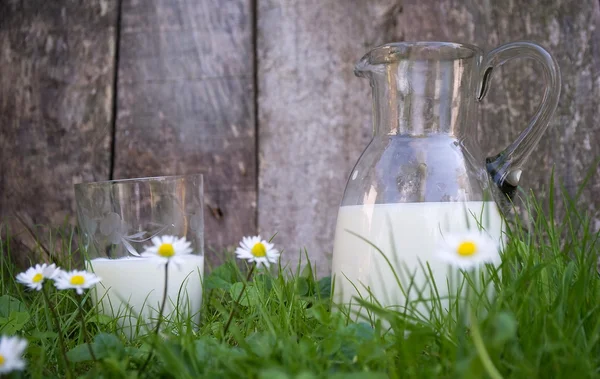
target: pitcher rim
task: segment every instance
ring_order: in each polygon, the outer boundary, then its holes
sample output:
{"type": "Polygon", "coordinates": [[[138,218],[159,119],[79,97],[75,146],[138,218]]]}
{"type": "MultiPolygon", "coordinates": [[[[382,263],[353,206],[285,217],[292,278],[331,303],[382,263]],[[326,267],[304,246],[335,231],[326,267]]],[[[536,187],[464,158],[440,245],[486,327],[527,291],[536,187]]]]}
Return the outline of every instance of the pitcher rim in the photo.
{"type": "MultiPolygon", "coordinates": [[[[429,51],[429,53],[435,50],[439,51],[440,56],[444,54],[442,50],[453,51],[457,52],[455,56],[448,54],[448,60],[457,60],[470,58],[483,54],[483,49],[475,45],[466,43],[441,41],[404,41],[402,42],[393,42],[380,45],[372,49],[361,58],[355,66],[354,71],[356,75],[361,76],[366,72],[371,71],[373,67],[395,62],[399,61],[407,57],[407,48],[417,48],[425,52],[429,51]],[[389,59],[391,55],[393,58],[389,59]]],[[[415,51],[411,49],[411,54],[415,51]]]]}

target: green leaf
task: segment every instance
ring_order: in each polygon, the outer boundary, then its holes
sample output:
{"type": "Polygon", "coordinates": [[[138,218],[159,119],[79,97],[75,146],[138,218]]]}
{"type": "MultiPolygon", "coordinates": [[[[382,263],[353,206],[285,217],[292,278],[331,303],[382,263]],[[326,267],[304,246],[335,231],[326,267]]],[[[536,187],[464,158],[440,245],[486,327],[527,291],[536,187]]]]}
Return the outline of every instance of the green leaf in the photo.
{"type": "Polygon", "coordinates": [[[30,319],[29,313],[25,312],[11,312],[8,318],[0,318],[0,330],[3,334],[7,334],[11,335],[17,332],[22,330],[26,324],[30,319]]]}
{"type": "Polygon", "coordinates": [[[204,280],[204,284],[207,289],[217,288],[228,289],[230,285],[234,283],[239,281],[238,274],[239,271],[237,267],[234,262],[229,261],[215,268],[204,280]]]}
{"type": "Polygon", "coordinates": [[[258,288],[255,286],[248,286],[246,289],[247,293],[247,297],[249,304],[253,306],[257,306],[259,305],[261,301],[261,297],[258,288]]]}
{"type": "MultiPolygon", "coordinates": [[[[102,359],[111,356],[117,357],[122,356],[126,353],[126,351],[120,340],[114,335],[106,333],[101,333],[96,335],[92,344],[93,351],[97,359],[102,359]]],[[[75,347],[67,352],[67,357],[73,362],[81,362],[93,360],[86,342],[75,347]]]]}
{"type": "Polygon", "coordinates": [[[466,379],[476,379],[483,378],[485,371],[480,359],[476,354],[471,354],[459,360],[455,364],[456,373],[455,377],[458,377],[466,379]]]}
{"type": "Polygon", "coordinates": [[[216,351],[217,344],[214,340],[207,338],[196,340],[195,345],[196,359],[202,363],[206,362],[213,358],[215,349],[216,351]]]}
{"type": "Polygon", "coordinates": [[[95,315],[93,315],[90,319],[90,321],[100,325],[107,325],[113,322],[114,318],[108,315],[99,313],[95,315]]]}
{"type": "Polygon", "coordinates": [[[331,313],[327,310],[325,306],[321,304],[316,304],[316,305],[312,307],[307,310],[307,315],[312,318],[314,318],[322,324],[328,324],[331,318],[331,313]]]}
{"type": "Polygon", "coordinates": [[[111,356],[120,356],[124,355],[125,351],[124,347],[122,343],[116,335],[105,333],[101,333],[95,336],[93,346],[94,353],[96,354],[97,358],[111,356]]]}
{"type": "Polygon", "coordinates": [[[308,279],[309,278],[313,278],[313,272],[312,268],[310,264],[307,264],[303,269],[300,275],[300,277],[308,279]]]}
{"type": "Polygon", "coordinates": [[[0,298],[0,331],[4,334],[14,334],[23,329],[26,323],[30,320],[30,316],[24,304],[17,299],[8,295],[2,295],[0,298]]]}
{"type": "Polygon", "coordinates": [[[267,296],[272,289],[273,285],[273,280],[271,276],[272,275],[258,274],[253,277],[253,282],[256,287],[261,290],[264,295],[267,296]]]}
{"type": "MultiPolygon", "coordinates": [[[[246,287],[242,296],[240,299],[239,304],[243,306],[257,306],[260,302],[260,297],[257,288],[250,283],[246,287]]],[[[231,295],[231,296],[234,301],[238,299],[243,288],[244,288],[243,283],[240,282],[232,284],[229,290],[231,295]]]]}
{"type": "Polygon", "coordinates": [[[255,333],[246,338],[246,341],[251,348],[254,354],[260,357],[267,358],[271,355],[273,351],[273,347],[276,343],[276,342],[271,335],[260,333],[255,333]]]}
{"type": "Polygon", "coordinates": [[[58,335],[56,332],[50,331],[41,332],[36,330],[31,333],[30,339],[35,340],[39,340],[54,339],[58,337],[58,335]]]}
{"type": "Polygon", "coordinates": [[[75,363],[80,362],[82,362],[92,360],[87,344],[82,344],[75,347],[67,352],[67,356],[70,361],[75,363]]]}
{"type": "Polygon", "coordinates": [[[289,379],[290,377],[288,374],[278,369],[276,369],[270,368],[272,369],[268,369],[261,371],[259,375],[259,379],[289,379]]]}
{"type": "Polygon", "coordinates": [[[208,275],[204,281],[205,288],[208,289],[223,289],[228,290],[231,286],[231,284],[222,278],[217,276],[212,275],[208,275]]]}
{"type": "Polygon", "coordinates": [[[142,348],[130,347],[125,347],[125,355],[130,357],[134,359],[139,359],[137,360],[145,359],[149,353],[150,348],[146,348],[140,347],[142,348]]]}
{"type": "Polygon", "coordinates": [[[357,347],[357,354],[360,359],[364,361],[371,361],[371,362],[375,361],[384,360],[386,355],[386,350],[384,346],[380,343],[375,341],[371,341],[373,342],[359,344],[357,347]]]}
{"type": "Polygon", "coordinates": [[[296,279],[296,289],[297,293],[301,296],[305,296],[308,294],[309,290],[309,284],[307,279],[303,277],[299,277],[297,278],[296,279]]]}
{"type": "Polygon", "coordinates": [[[202,364],[209,364],[210,362],[214,362],[215,356],[222,354],[226,354],[229,360],[231,361],[243,356],[248,355],[246,351],[241,349],[235,348],[232,349],[220,344],[220,342],[211,337],[202,337],[195,342],[195,357],[198,362],[202,364]]]}
{"type": "Polygon", "coordinates": [[[493,320],[493,326],[494,332],[493,337],[491,342],[492,346],[497,347],[501,347],[508,341],[516,338],[517,332],[517,323],[513,315],[507,312],[499,312],[493,320]]]}
{"type": "Polygon", "coordinates": [[[318,281],[318,289],[319,293],[322,298],[326,298],[330,297],[331,293],[331,287],[332,283],[331,276],[326,277],[322,278],[318,281]]]}
{"type": "Polygon", "coordinates": [[[0,298],[0,317],[8,317],[13,312],[27,312],[25,305],[19,300],[15,298],[8,295],[2,295],[0,298]]]}
{"type": "Polygon", "coordinates": [[[341,347],[341,341],[339,337],[337,336],[333,336],[321,342],[321,347],[324,354],[329,356],[339,351],[341,347]]]}
{"type": "Polygon", "coordinates": [[[332,375],[329,375],[328,378],[333,379],[386,379],[389,377],[386,373],[372,372],[361,372],[347,373],[339,372],[332,375]]]}
{"type": "Polygon", "coordinates": [[[364,322],[360,322],[355,324],[350,324],[345,328],[349,331],[358,339],[362,341],[372,340],[374,337],[374,330],[372,326],[364,322]]]}

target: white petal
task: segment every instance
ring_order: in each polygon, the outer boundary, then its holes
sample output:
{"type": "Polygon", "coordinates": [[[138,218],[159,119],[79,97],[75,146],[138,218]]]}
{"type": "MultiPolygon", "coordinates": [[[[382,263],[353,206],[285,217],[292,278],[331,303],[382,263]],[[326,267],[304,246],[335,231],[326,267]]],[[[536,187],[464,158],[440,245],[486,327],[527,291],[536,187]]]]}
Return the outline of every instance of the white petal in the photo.
{"type": "Polygon", "coordinates": [[[181,265],[185,262],[179,257],[175,256],[169,260],[170,265],[172,263],[176,268],[176,269],[180,271],[181,269],[181,265]]]}
{"type": "Polygon", "coordinates": [[[250,253],[250,251],[251,250],[247,249],[241,247],[237,247],[239,248],[236,248],[235,252],[236,254],[241,253],[250,253]]]}
{"type": "Polygon", "coordinates": [[[28,341],[24,339],[18,339],[16,346],[14,350],[18,355],[21,355],[24,351],[26,348],[28,344],[28,341]]]}
{"type": "Polygon", "coordinates": [[[21,359],[19,358],[14,361],[13,362],[13,366],[12,364],[13,370],[23,370],[25,367],[25,362],[21,359]]]}
{"type": "Polygon", "coordinates": [[[269,260],[264,257],[259,257],[261,258],[256,258],[255,260],[258,267],[263,266],[264,266],[267,268],[271,267],[270,266],[270,264],[269,260]]]}
{"type": "Polygon", "coordinates": [[[252,247],[252,238],[250,237],[244,237],[239,245],[243,248],[247,250],[250,250],[252,247]]]}
{"type": "Polygon", "coordinates": [[[20,283],[26,284],[30,282],[25,274],[26,273],[21,273],[16,276],[16,280],[20,283]]]}
{"type": "Polygon", "coordinates": [[[144,255],[145,254],[157,255],[158,253],[158,247],[154,246],[146,246],[144,251],[140,256],[144,255]]]}
{"type": "Polygon", "coordinates": [[[59,270],[55,264],[52,264],[44,268],[43,273],[44,277],[51,279],[58,274],[59,270]]]}
{"type": "Polygon", "coordinates": [[[254,247],[256,244],[261,242],[261,240],[260,236],[253,236],[255,237],[250,237],[249,242],[248,244],[250,248],[254,247]]]}
{"type": "Polygon", "coordinates": [[[152,237],[151,241],[155,246],[156,247],[160,246],[162,243],[162,241],[160,237],[159,236],[156,236],[152,237]]]}
{"type": "Polygon", "coordinates": [[[157,264],[160,268],[160,266],[164,266],[168,261],[170,259],[158,256],[156,256],[152,258],[157,264]]]}
{"type": "Polygon", "coordinates": [[[251,249],[248,248],[244,246],[243,247],[241,243],[240,246],[239,246],[235,249],[238,250],[250,251],[251,249]]]}
{"type": "Polygon", "coordinates": [[[237,250],[236,250],[235,254],[236,254],[238,259],[247,259],[254,258],[254,256],[251,252],[241,249],[237,250]]]}

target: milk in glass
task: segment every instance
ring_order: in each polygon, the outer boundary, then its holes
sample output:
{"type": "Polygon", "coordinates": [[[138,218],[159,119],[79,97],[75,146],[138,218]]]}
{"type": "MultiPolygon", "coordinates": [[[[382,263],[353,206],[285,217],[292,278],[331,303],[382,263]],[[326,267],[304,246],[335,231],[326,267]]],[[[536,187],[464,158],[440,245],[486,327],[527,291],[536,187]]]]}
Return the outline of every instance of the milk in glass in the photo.
{"type": "MultiPolygon", "coordinates": [[[[118,323],[127,336],[132,336],[137,327],[141,334],[145,334],[156,320],[163,296],[165,283],[165,270],[163,265],[159,266],[155,260],[132,257],[125,257],[118,259],[97,258],[88,261],[88,268],[102,279],[93,293],[93,299],[95,303],[99,302],[98,306],[101,312],[114,317],[118,317],[118,323]]],[[[202,297],[202,278],[204,266],[204,256],[190,254],[179,258],[182,262],[179,268],[173,264],[169,264],[168,272],[167,300],[165,305],[164,316],[171,319],[185,320],[191,316],[196,324],[198,321],[202,297]]]]}

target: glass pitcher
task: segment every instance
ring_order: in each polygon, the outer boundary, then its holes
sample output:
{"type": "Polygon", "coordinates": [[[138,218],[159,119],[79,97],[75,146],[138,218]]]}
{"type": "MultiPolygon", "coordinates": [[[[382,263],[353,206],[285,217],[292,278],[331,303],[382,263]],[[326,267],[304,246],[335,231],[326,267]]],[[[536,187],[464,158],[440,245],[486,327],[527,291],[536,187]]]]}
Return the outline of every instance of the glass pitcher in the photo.
{"type": "Polygon", "coordinates": [[[466,44],[433,42],[389,43],[371,50],[355,66],[355,75],[370,79],[373,98],[373,137],[350,174],[338,214],[333,255],[334,297],[337,303],[350,304],[354,297],[376,300],[383,306],[396,308],[427,319],[430,307],[422,301],[437,292],[440,298],[448,298],[449,267],[434,255],[445,233],[463,232],[482,225],[488,234],[502,243],[502,217],[498,204],[506,204],[517,188],[523,164],[543,134],[556,108],[560,93],[560,75],[557,63],[549,53],[537,44],[529,42],[516,42],[503,45],[486,54],[478,47],[466,44]],[[511,145],[495,157],[484,158],[477,141],[477,103],[485,97],[493,69],[514,58],[533,58],[541,64],[546,86],[541,105],[528,126],[511,145]],[[435,279],[436,289],[427,278],[431,276],[435,279]]]}

